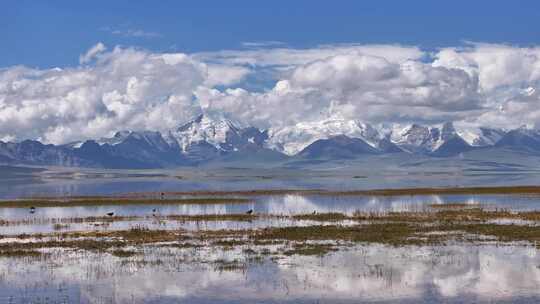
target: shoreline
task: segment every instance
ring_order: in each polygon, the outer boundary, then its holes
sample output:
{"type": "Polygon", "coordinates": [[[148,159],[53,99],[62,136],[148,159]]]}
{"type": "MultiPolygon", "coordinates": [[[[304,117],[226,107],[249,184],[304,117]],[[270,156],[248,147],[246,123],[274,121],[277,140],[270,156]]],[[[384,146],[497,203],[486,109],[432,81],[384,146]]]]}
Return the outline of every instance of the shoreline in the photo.
{"type": "MultiPolygon", "coordinates": [[[[135,202],[144,199],[157,199],[163,197],[164,201],[178,199],[173,197],[179,196],[198,197],[204,196],[211,197],[222,196],[227,199],[233,196],[241,197],[260,196],[289,195],[341,196],[397,196],[420,195],[516,195],[524,194],[533,195],[540,195],[540,186],[525,185],[523,186],[494,186],[462,187],[429,187],[407,188],[385,188],[365,190],[336,190],[314,189],[271,189],[237,190],[224,191],[218,190],[188,191],[134,192],[106,195],[92,195],[86,196],[82,195],[72,196],[43,196],[25,197],[18,199],[10,199],[0,200],[0,204],[7,202],[45,200],[43,201],[65,200],[79,201],[86,200],[115,200],[120,201],[129,200],[135,202]]],[[[189,200],[189,198],[181,198],[185,200],[189,200]]]]}

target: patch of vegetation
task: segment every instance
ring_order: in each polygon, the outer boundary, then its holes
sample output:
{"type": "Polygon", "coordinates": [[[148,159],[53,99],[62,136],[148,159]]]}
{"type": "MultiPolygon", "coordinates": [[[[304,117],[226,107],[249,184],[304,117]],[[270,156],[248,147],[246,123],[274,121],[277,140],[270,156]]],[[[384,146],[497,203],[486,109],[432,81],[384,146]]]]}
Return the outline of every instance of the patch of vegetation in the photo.
{"type": "Polygon", "coordinates": [[[160,245],[161,247],[178,248],[184,249],[185,248],[200,248],[204,247],[204,245],[191,242],[175,242],[177,243],[173,243],[160,245]]]}
{"type": "Polygon", "coordinates": [[[161,217],[168,220],[183,221],[229,221],[248,222],[253,220],[259,217],[259,216],[251,214],[203,214],[201,215],[170,215],[161,217]]]}
{"type": "MultiPolygon", "coordinates": [[[[466,208],[452,207],[418,212],[356,213],[352,216],[336,213],[311,214],[286,217],[292,219],[306,219],[323,222],[331,222],[330,226],[320,224],[309,226],[273,227],[261,229],[198,230],[194,231],[178,230],[156,230],[143,226],[137,226],[130,229],[115,231],[58,232],[46,234],[22,234],[15,237],[17,241],[0,243],[0,255],[32,255],[44,248],[54,248],[76,250],[105,252],[122,257],[132,256],[142,246],[168,247],[172,248],[239,249],[250,256],[277,255],[311,255],[322,256],[341,247],[359,243],[378,243],[394,246],[443,244],[449,241],[482,242],[487,239],[502,242],[521,242],[540,243],[540,226],[536,225],[540,220],[540,211],[515,212],[504,210],[487,210],[477,207],[466,208]],[[509,219],[521,221],[519,225],[499,224],[498,219],[509,219]],[[339,223],[344,220],[352,221],[345,225],[339,223]],[[30,242],[23,241],[31,238],[35,239],[30,242]],[[529,225],[531,220],[534,225],[529,225]]],[[[232,269],[239,265],[222,265],[222,270],[232,269]]],[[[249,215],[231,215],[241,220],[249,215]]]]}
{"type": "MultiPolygon", "coordinates": [[[[540,194],[540,187],[536,186],[509,186],[507,187],[465,187],[443,188],[412,188],[390,189],[359,190],[353,191],[333,191],[317,189],[308,190],[302,189],[266,189],[238,191],[195,191],[173,192],[164,192],[165,195],[207,196],[257,196],[280,195],[292,194],[303,195],[320,195],[339,196],[344,195],[392,196],[420,195],[465,194],[540,194]]],[[[155,196],[155,193],[139,193],[140,196],[155,196]]],[[[352,178],[364,178],[364,176],[359,175],[352,178]]]]}
{"type": "Polygon", "coordinates": [[[257,240],[273,240],[277,239],[300,242],[311,241],[333,240],[335,241],[340,240],[354,242],[373,242],[397,245],[402,245],[408,243],[408,238],[413,236],[417,232],[417,228],[413,224],[403,223],[376,223],[372,224],[351,226],[342,226],[338,225],[324,226],[287,227],[271,228],[265,229],[250,237],[257,240]]]}
{"type": "Polygon", "coordinates": [[[245,271],[247,267],[246,263],[242,263],[237,260],[229,261],[221,259],[220,260],[216,260],[214,263],[215,267],[214,266],[215,270],[222,272],[227,271],[233,272],[236,271],[245,271]]]}
{"type": "Polygon", "coordinates": [[[313,213],[311,214],[295,215],[291,218],[298,220],[304,220],[321,221],[328,222],[341,221],[351,218],[346,215],[342,213],[313,213]]]}
{"type": "Polygon", "coordinates": [[[245,245],[246,243],[245,241],[236,239],[227,239],[225,240],[218,240],[214,242],[213,241],[213,245],[225,247],[232,247],[245,245]]]}
{"type": "Polygon", "coordinates": [[[110,251],[111,255],[122,258],[126,258],[131,257],[138,254],[137,253],[137,252],[133,250],[115,249],[117,250],[110,251]]]}
{"type": "Polygon", "coordinates": [[[53,230],[57,231],[60,230],[68,229],[69,227],[69,225],[68,224],[64,224],[56,223],[57,224],[53,224],[53,230]]]}
{"type": "Polygon", "coordinates": [[[295,255],[318,256],[323,256],[331,252],[339,250],[336,246],[325,244],[316,244],[303,243],[299,244],[295,244],[292,249],[287,250],[283,254],[287,256],[295,255]]]}
{"type": "Polygon", "coordinates": [[[2,249],[4,250],[0,250],[0,257],[16,258],[29,257],[40,257],[45,255],[45,254],[39,251],[35,250],[31,250],[11,249],[7,249],[9,250],[2,249]]]}
{"type": "Polygon", "coordinates": [[[62,198],[40,199],[28,199],[20,200],[0,201],[0,208],[28,208],[33,207],[37,208],[52,207],[70,207],[93,206],[107,206],[130,205],[187,205],[222,204],[245,203],[249,203],[253,201],[243,198],[198,198],[176,199],[148,199],[126,198],[102,197],[104,198],[60,199],[62,198]]]}

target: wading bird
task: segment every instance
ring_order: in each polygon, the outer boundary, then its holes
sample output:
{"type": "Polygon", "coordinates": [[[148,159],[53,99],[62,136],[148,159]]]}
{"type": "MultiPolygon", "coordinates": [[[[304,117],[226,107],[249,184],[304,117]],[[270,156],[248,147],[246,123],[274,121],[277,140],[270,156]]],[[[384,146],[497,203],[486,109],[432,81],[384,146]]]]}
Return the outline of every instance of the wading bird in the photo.
{"type": "Polygon", "coordinates": [[[247,211],[246,214],[250,215],[253,214],[254,210],[253,212],[253,209],[251,209],[247,211]]]}

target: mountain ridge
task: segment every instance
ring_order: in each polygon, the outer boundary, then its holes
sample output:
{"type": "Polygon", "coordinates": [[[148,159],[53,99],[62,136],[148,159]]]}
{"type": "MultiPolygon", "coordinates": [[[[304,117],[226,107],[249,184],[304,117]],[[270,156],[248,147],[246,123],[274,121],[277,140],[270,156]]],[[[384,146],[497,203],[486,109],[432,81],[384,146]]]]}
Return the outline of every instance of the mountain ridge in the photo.
{"type": "Polygon", "coordinates": [[[0,141],[0,161],[8,163],[115,168],[156,168],[180,166],[195,166],[209,162],[248,159],[253,162],[262,162],[292,159],[347,159],[375,154],[403,153],[418,154],[434,157],[450,157],[479,148],[508,148],[529,153],[540,153],[540,131],[532,129],[520,128],[508,131],[485,127],[470,129],[456,128],[452,122],[446,122],[441,125],[429,126],[415,123],[407,125],[375,126],[355,120],[349,120],[330,118],[317,122],[299,123],[293,126],[264,130],[251,126],[240,125],[224,118],[215,118],[201,114],[193,119],[167,132],[149,131],[118,131],[112,137],[89,140],[60,145],[44,144],[35,140],[27,140],[17,143],[0,141]]]}

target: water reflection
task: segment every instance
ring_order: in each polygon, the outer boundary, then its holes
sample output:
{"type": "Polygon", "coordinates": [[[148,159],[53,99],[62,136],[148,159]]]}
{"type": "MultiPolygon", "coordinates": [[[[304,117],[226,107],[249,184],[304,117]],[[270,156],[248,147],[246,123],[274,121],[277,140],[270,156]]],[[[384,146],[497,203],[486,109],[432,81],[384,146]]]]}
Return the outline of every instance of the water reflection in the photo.
{"type": "Polygon", "coordinates": [[[208,263],[182,262],[183,258],[190,256],[204,256],[211,259],[246,259],[240,252],[214,252],[151,253],[148,261],[160,259],[165,263],[133,263],[105,254],[86,254],[82,257],[76,254],[58,255],[48,260],[29,261],[24,259],[0,259],[0,301],[12,298],[14,303],[20,303],[22,298],[33,301],[47,296],[51,302],[61,298],[82,303],[130,303],[134,302],[191,303],[272,303],[276,302],[311,303],[403,302],[418,303],[456,302],[529,301],[537,302],[540,298],[540,271],[537,267],[540,261],[536,249],[527,247],[493,246],[404,247],[398,248],[378,245],[364,245],[330,254],[324,257],[301,256],[283,257],[276,261],[268,259],[261,263],[251,263],[245,268],[232,271],[220,271],[208,263]]]}
{"type": "Polygon", "coordinates": [[[254,197],[252,201],[243,203],[207,204],[149,205],[127,205],[68,207],[56,207],[38,208],[34,214],[30,214],[27,208],[2,208],[0,200],[0,219],[8,219],[12,220],[34,218],[62,218],[96,216],[104,216],[111,211],[120,216],[150,216],[155,208],[158,215],[197,215],[220,214],[240,214],[252,209],[258,214],[289,215],[305,214],[314,212],[321,213],[335,212],[351,215],[355,212],[388,212],[419,211],[426,210],[430,205],[454,203],[462,203],[477,206],[518,210],[536,210],[540,204],[540,196],[512,195],[425,195],[403,196],[350,196],[300,195],[289,194],[285,195],[264,196],[254,197]]]}
{"type": "Polygon", "coordinates": [[[536,210],[540,200],[538,196],[498,195],[425,195],[403,196],[342,196],[300,195],[288,194],[281,195],[253,197],[253,201],[245,203],[165,205],[130,205],[38,208],[35,213],[30,213],[27,208],[0,208],[0,220],[18,223],[0,226],[0,234],[11,235],[25,233],[46,233],[55,231],[54,221],[68,220],[69,224],[63,231],[98,230],[114,230],[127,229],[138,226],[143,226],[153,229],[177,229],[181,228],[190,230],[209,229],[250,229],[280,226],[301,226],[310,224],[310,222],[283,218],[273,217],[315,213],[340,213],[352,216],[355,212],[386,212],[421,211],[430,210],[429,206],[435,204],[463,203],[486,208],[499,208],[515,210],[536,210]],[[163,220],[169,215],[212,215],[241,214],[251,209],[255,210],[255,214],[273,216],[258,218],[248,222],[224,221],[177,221],[163,220]],[[69,222],[71,218],[102,217],[112,211],[116,216],[129,217],[136,217],[136,219],[101,223],[93,223],[69,222]]]}

